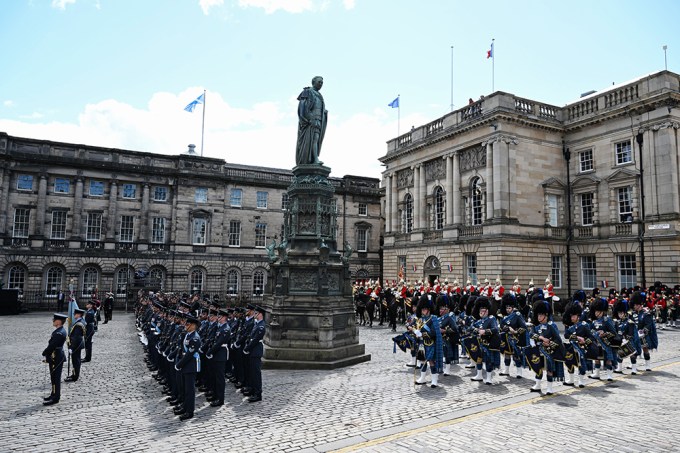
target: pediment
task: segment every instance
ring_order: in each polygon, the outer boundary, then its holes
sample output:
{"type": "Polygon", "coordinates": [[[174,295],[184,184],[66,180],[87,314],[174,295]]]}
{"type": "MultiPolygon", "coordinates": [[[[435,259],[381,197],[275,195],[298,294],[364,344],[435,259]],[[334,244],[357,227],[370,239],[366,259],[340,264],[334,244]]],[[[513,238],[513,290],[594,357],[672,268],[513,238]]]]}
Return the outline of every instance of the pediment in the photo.
{"type": "Polygon", "coordinates": [[[563,189],[567,186],[559,179],[554,177],[550,177],[542,182],[541,185],[545,188],[549,187],[552,188],[559,189],[563,189]]]}
{"type": "Polygon", "coordinates": [[[619,181],[627,181],[633,179],[637,179],[639,172],[635,171],[625,168],[619,169],[614,172],[608,177],[606,179],[608,183],[611,183],[619,181]]]}
{"type": "Polygon", "coordinates": [[[584,175],[582,176],[576,177],[572,183],[572,188],[585,187],[594,186],[598,185],[601,181],[601,179],[593,175],[584,175]]]}

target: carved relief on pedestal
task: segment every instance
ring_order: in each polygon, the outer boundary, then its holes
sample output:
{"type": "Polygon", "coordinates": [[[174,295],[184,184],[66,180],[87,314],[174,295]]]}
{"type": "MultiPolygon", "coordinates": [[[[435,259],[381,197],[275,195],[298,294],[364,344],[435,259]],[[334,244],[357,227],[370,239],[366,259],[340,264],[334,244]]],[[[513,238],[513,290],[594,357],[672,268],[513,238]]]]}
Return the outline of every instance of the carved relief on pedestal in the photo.
{"type": "Polygon", "coordinates": [[[460,153],[460,163],[461,171],[465,171],[477,168],[486,166],[486,152],[483,146],[478,146],[465,150],[460,153]]]}
{"type": "Polygon", "coordinates": [[[317,291],[318,284],[317,279],[317,272],[313,270],[296,270],[290,272],[290,289],[293,291],[317,291]]]}
{"type": "Polygon", "coordinates": [[[445,166],[445,162],[441,159],[436,159],[425,163],[425,177],[426,181],[432,181],[445,178],[446,174],[445,166]]]}
{"type": "Polygon", "coordinates": [[[413,170],[406,168],[408,169],[401,170],[397,172],[397,184],[398,188],[408,187],[413,186],[413,170]]]}

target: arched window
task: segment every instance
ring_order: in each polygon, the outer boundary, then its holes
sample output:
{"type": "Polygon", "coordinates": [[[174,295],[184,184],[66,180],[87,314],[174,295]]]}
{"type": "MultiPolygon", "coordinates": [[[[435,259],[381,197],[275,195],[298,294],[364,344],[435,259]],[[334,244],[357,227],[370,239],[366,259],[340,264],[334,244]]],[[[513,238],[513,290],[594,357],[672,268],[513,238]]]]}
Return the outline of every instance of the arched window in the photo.
{"type": "Polygon", "coordinates": [[[483,221],[483,204],[481,180],[478,176],[471,181],[470,189],[471,209],[470,216],[471,214],[471,225],[481,225],[483,221]]]}
{"type": "Polygon", "coordinates": [[[128,284],[130,279],[131,273],[131,268],[127,267],[119,268],[116,274],[116,295],[120,296],[124,296],[127,294],[128,284]]]}
{"type": "Polygon", "coordinates": [[[82,284],[81,288],[83,297],[90,297],[94,292],[98,285],[99,273],[98,269],[94,267],[88,267],[83,270],[82,277],[82,284]]]}
{"type": "Polygon", "coordinates": [[[203,291],[203,289],[205,278],[205,272],[199,268],[195,268],[191,270],[189,277],[190,291],[192,294],[203,291]]]}
{"type": "Polygon", "coordinates": [[[150,269],[149,276],[149,284],[155,288],[164,289],[164,283],[165,273],[163,269],[159,267],[155,267],[150,269]]]}
{"type": "Polygon", "coordinates": [[[45,276],[45,295],[49,297],[55,297],[58,293],[60,289],[63,289],[64,277],[64,273],[62,268],[58,266],[52,266],[47,269],[45,276]]]}
{"type": "Polygon", "coordinates": [[[407,193],[405,197],[405,218],[404,233],[408,233],[412,232],[413,228],[413,199],[410,193],[407,193]]]}
{"type": "Polygon", "coordinates": [[[445,200],[443,190],[441,187],[436,187],[434,194],[434,208],[435,212],[434,221],[434,227],[437,231],[443,229],[444,225],[444,216],[445,200]]]}
{"type": "Polygon", "coordinates": [[[254,271],[253,276],[253,296],[261,296],[264,294],[265,280],[265,272],[260,269],[254,271]]]}
{"type": "Polygon", "coordinates": [[[227,271],[227,293],[231,295],[236,295],[239,291],[239,272],[234,269],[227,271]]]}
{"type": "Polygon", "coordinates": [[[23,266],[19,265],[13,265],[8,269],[7,278],[7,289],[18,289],[20,293],[23,293],[24,288],[25,284],[26,274],[26,270],[23,266]]]}

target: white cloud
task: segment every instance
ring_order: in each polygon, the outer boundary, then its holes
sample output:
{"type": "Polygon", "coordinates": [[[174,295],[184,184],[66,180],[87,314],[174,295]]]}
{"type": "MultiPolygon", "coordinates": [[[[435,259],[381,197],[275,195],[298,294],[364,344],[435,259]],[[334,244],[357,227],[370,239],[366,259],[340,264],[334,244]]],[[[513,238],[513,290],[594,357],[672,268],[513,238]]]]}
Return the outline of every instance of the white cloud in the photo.
{"type": "Polygon", "coordinates": [[[219,6],[221,6],[224,4],[224,0],[199,0],[199,4],[201,7],[205,15],[208,15],[211,8],[219,6]]]}
{"type": "Polygon", "coordinates": [[[354,9],[356,2],[356,0],[343,0],[343,4],[345,8],[349,10],[354,9]]]}
{"type": "MultiPolygon", "coordinates": [[[[144,108],[139,108],[111,99],[87,105],[79,115],[77,123],[0,120],[0,130],[15,136],[174,155],[184,152],[190,143],[195,144],[200,152],[202,105],[192,113],[184,112],[183,107],[203,91],[201,87],[192,87],[180,93],[155,93],[144,108]]],[[[219,93],[207,92],[204,156],[224,159],[228,162],[291,169],[295,164],[295,148],[297,133],[296,99],[292,97],[285,102],[261,102],[245,108],[235,107],[224,101],[219,93]]],[[[390,108],[376,109],[371,112],[360,112],[345,118],[335,116],[331,113],[320,158],[331,169],[334,176],[350,174],[379,178],[382,168],[377,159],[386,153],[386,141],[396,136],[397,128],[396,119],[390,108]]],[[[402,118],[402,125],[423,124],[428,120],[420,115],[402,118]]]]}
{"type": "Polygon", "coordinates": [[[33,112],[32,114],[28,115],[21,115],[20,118],[25,119],[40,119],[44,117],[45,116],[41,113],[37,112],[33,112]]]}
{"type": "Polygon", "coordinates": [[[314,1],[310,0],[238,0],[239,6],[243,8],[254,7],[264,9],[266,14],[271,14],[279,10],[283,10],[290,13],[299,13],[315,9],[314,1]]]}
{"type": "Polygon", "coordinates": [[[75,4],[76,0],[52,0],[52,7],[58,9],[65,10],[66,6],[69,4],[75,4]]]}
{"type": "Polygon", "coordinates": [[[13,107],[14,105],[14,101],[10,100],[7,100],[3,101],[3,106],[8,107],[13,107]]]}

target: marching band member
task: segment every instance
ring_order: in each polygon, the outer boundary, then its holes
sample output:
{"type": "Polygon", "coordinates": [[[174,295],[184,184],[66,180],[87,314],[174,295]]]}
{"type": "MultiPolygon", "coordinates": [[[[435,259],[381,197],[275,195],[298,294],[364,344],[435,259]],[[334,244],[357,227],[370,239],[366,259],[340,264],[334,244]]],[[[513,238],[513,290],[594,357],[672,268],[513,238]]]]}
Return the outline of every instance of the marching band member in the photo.
{"type": "MultiPolygon", "coordinates": [[[[637,356],[642,353],[642,348],[636,322],[628,316],[628,306],[625,300],[621,300],[616,302],[613,307],[612,314],[616,321],[616,327],[618,334],[632,346],[634,353],[630,357],[632,374],[637,374],[637,356]]],[[[619,354],[617,367],[615,372],[620,374],[623,373],[623,360],[625,357],[619,354]]]]}
{"type": "MultiPolygon", "coordinates": [[[[527,360],[531,363],[540,362],[541,356],[544,358],[545,369],[547,373],[547,384],[546,395],[553,395],[553,380],[562,380],[564,372],[562,363],[556,359],[564,356],[564,347],[557,326],[551,321],[549,321],[549,308],[547,302],[543,300],[537,300],[532,307],[532,322],[534,326],[531,334],[532,346],[534,342],[538,350],[527,356],[527,360]]],[[[539,368],[535,374],[535,384],[531,389],[532,392],[541,392],[542,377],[543,369],[539,368]]]]}
{"type": "Polygon", "coordinates": [[[432,314],[433,303],[426,294],[422,295],[418,304],[418,309],[421,315],[418,320],[415,327],[410,328],[419,340],[421,340],[424,347],[424,353],[425,359],[421,369],[421,374],[415,384],[422,385],[426,384],[427,369],[429,364],[431,375],[431,387],[436,388],[438,384],[438,379],[443,367],[443,343],[438,318],[432,314]]]}
{"type": "Polygon", "coordinates": [[[458,347],[459,339],[459,333],[455,315],[450,310],[450,298],[445,294],[437,296],[437,305],[439,309],[439,316],[440,328],[443,340],[444,368],[443,372],[444,376],[450,375],[450,365],[459,363],[459,351],[458,347]]]}
{"type": "Polygon", "coordinates": [[[484,381],[486,385],[493,385],[494,371],[500,368],[500,334],[496,316],[489,316],[491,305],[487,297],[481,296],[476,299],[472,315],[477,318],[473,325],[473,333],[476,333],[482,353],[482,360],[477,362],[477,374],[471,379],[474,381],[484,381]],[[483,377],[482,363],[487,374],[483,377]]]}
{"type": "MultiPolygon", "coordinates": [[[[581,388],[585,387],[585,377],[587,370],[587,353],[588,349],[597,351],[597,339],[592,335],[589,322],[581,318],[583,310],[579,302],[575,301],[566,306],[563,318],[565,329],[564,337],[568,340],[573,347],[574,354],[578,355],[578,386],[581,388]]],[[[573,376],[574,372],[572,367],[565,376],[565,380],[563,384],[569,386],[574,386],[574,380],[573,376]]]]}
{"type": "Polygon", "coordinates": [[[511,358],[514,359],[514,363],[516,368],[516,378],[522,378],[523,372],[523,368],[526,366],[523,348],[528,346],[530,340],[527,325],[522,315],[517,309],[517,304],[516,297],[511,293],[507,293],[503,295],[501,305],[501,312],[504,316],[501,322],[501,331],[507,343],[504,353],[504,370],[498,375],[505,376],[510,376],[510,368],[511,358]]]}
{"type": "MultiPolygon", "coordinates": [[[[591,306],[592,330],[599,343],[602,348],[605,366],[607,373],[607,380],[612,382],[613,364],[617,362],[617,357],[615,349],[621,344],[621,338],[617,333],[613,323],[610,318],[606,316],[608,308],[607,300],[603,299],[596,299],[591,306]]],[[[588,377],[595,379],[600,379],[600,361],[595,362],[595,369],[594,374],[588,377]]]]}
{"type": "Polygon", "coordinates": [[[645,296],[642,292],[636,291],[631,298],[634,312],[633,315],[633,320],[637,322],[637,327],[641,343],[643,355],[645,362],[645,371],[651,371],[650,362],[650,350],[655,350],[658,346],[658,340],[656,328],[653,315],[645,307],[645,296]]]}

